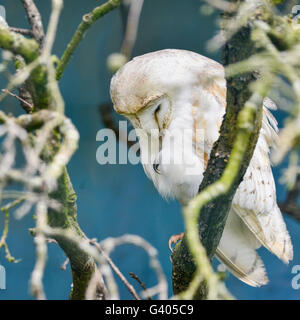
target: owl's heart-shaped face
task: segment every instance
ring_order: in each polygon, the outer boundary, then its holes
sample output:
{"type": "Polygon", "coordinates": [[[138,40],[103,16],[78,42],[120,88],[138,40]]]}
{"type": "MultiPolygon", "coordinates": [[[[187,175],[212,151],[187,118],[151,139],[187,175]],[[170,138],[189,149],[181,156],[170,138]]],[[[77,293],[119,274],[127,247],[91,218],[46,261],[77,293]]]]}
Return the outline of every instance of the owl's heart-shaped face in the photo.
{"type": "Polygon", "coordinates": [[[218,127],[225,109],[220,99],[216,100],[209,90],[213,88],[211,79],[216,78],[216,87],[224,88],[223,68],[216,62],[192,52],[180,50],[163,50],[135,58],[119,70],[111,81],[111,95],[115,110],[129,119],[136,130],[140,146],[142,163],[146,174],[154,183],[159,192],[165,197],[176,197],[180,202],[185,203],[195,195],[202,180],[204,170],[211,145],[218,138],[218,127]]]}
{"type": "Polygon", "coordinates": [[[225,109],[220,99],[216,100],[210,90],[213,86],[211,79],[215,79],[216,87],[225,88],[223,68],[216,62],[192,52],[181,50],[163,50],[135,58],[119,70],[111,81],[111,95],[115,110],[129,119],[136,130],[140,146],[142,163],[146,174],[153,182],[160,193],[165,197],[176,197],[180,202],[185,203],[195,195],[202,180],[204,170],[211,145],[218,138],[218,127],[225,109]]]}

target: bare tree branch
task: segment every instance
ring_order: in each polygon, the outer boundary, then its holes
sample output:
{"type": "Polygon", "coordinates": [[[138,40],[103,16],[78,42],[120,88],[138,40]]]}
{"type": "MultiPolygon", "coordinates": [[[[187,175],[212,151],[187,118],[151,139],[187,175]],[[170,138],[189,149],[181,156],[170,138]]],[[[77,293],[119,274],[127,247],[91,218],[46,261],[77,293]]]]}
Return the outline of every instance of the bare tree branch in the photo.
{"type": "Polygon", "coordinates": [[[38,43],[42,46],[44,38],[44,32],[41,15],[40,14],[33,0],[21,0],[26,11],[28,18],[32,31],[33,36],[38,43]]]}
{"type": "MultiPolygon", "coordinates": [[[[23,5],[27,14],[29,23],[31,27],[31,30],[24,30],[15,28],[14,31],[11,27],[11,30],[24,35],[28,35],[33,37],[38,43],[41,51],[43,44],[44,36],[44,32],[41,15],[35,4],[33,0],[22,0],[23,5]]],[[[19,89],[19,93],[20,97],[24,100],[28,100],[29,103],[32,104],[34,97],[33,98],[34,92],[29,89],[33,89],[32,83],[29,81],[23,84],[19,89]]],[[[26,105],[21,101],[22,107],[28,112],[32,112],[32,110],[28,110],[26,105]]]]}
{"type": "Polygon", "coordinates": [[[20,28],[10,27],[10,29],[9,27],[10,31],[22,34],[22,35],[27,36],[33,37],[33,33],[32,30],[24,29],[20,28]]]}

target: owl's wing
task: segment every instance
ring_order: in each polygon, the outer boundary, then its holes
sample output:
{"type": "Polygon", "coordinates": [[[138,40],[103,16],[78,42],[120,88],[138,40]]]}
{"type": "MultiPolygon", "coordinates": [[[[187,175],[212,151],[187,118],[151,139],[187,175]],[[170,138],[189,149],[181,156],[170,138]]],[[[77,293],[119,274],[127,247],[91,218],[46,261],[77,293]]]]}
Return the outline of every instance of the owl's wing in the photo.
{"type": "Polygon", "coordinates": [[[223,263],[229,270],[233,274],[242,281],[249,285],[256,287],[266,284],[268,280],[263,263],[256,251],[260,244],[255,237],[233,210],[232,208],[229,213],[223,233],[218,247],[216,251],[216,258],[223,263]]]}
{"type": "Polygon", "coordinates": [[[269,250],[286,263],[293,259],[293,251],[292,244],[279,208],[276,201],[276,191],[269,156],[269,146],[276,144],[277,136],[277,123],[275,119],[266,107],[272,107],[271,100],[269,99],[264,101],[262,126],[256,147],[253,156],[242,181],[238,188],[233,200],[232,205],[233,210],[240,216],[243,221],[260,242],[269,250]]]}

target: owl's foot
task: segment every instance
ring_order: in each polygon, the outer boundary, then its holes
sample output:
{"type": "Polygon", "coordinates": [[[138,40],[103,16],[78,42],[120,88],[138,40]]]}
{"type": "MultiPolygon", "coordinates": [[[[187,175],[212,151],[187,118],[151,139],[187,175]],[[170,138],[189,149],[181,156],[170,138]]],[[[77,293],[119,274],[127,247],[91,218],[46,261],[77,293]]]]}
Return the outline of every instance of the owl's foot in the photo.
{"type": "Polygon", "coordinates": [[[184,235],[184,232],[181,232],[183,233],[173,235],[169,238],[168,245],[171,252],[173,252],[173,249],[172,244],[174,244],[175,245],[180,239],[181,241],[184,235]]]}

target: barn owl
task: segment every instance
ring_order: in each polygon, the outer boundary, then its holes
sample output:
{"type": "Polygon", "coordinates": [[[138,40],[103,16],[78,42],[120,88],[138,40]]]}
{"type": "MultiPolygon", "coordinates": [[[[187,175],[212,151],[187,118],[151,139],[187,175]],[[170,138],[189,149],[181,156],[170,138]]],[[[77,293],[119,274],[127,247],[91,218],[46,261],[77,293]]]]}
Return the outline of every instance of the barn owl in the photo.
{"type": "MultiPolygon", "coordinates": [[[[214,142],[218,139],[220,127],[226,107],[226,85],[223,66],[208,58],[193,52],[182,50],[168,49],[146,54],[135,58],[123,66],[112,78],[110,91],[115,110],[129,119],[136,130],[140,145],[141,157],[147,155],[150,161],[142,161],[145,173],[153,182],[159,193],[165,198],[174,197],[184,206],[197,194],[209,157],[214,142]],[[171,137],[177,132],[187,131],[191,134],[185,134],[183,140],[191,143],[191,148],[184,148],[171,137]],[[181,162],[170,161],[179,154],[183,157],[181,162]],[[156,147],[149,148],[148,137],[156,147]],[[169,162],[160,160],[164,157],[169,158],[169,162]],[[174,148],[170,148],[170,141],[174,142],[174,148]],[[204,133],[199,135],[198,130],[204,133]],[[165,138],[168,131],[168,139],[165,138]]],[[[293,250],[290,238],[276,200],[276,190],[269,157],[270,147],[275,146],[277,138],[277,122],[269,110],[276,106],[268,99],[264,99],[262,126],[254,153],[246,173],[235,194],[222,236],[216,252],[216,257],[239,279],[251,286],[260,286],[266,284],[268,280],[263,262],[256,251],[262,245],[287,264],[293,257],[293,250]]]]}

